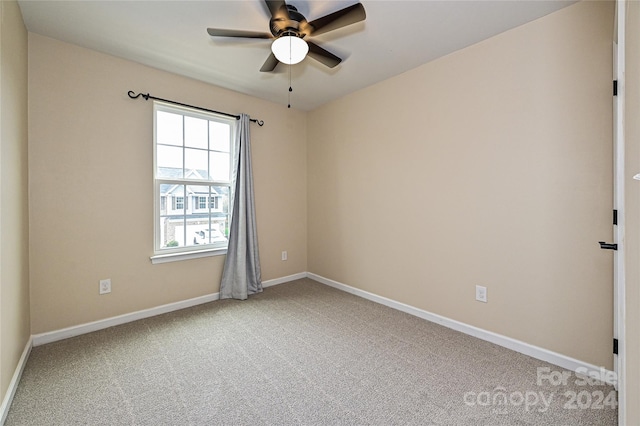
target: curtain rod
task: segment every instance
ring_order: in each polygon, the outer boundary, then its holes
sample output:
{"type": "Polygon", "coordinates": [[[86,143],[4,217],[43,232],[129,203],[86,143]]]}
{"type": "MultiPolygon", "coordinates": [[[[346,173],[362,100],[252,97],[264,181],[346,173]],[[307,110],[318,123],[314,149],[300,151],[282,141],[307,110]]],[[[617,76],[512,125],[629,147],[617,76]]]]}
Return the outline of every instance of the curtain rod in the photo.
{"type": "MultiPolygon", "coordinates": [[[[169,103],[177,105],[196,109],[235,118],[240,120],[240,116],[223,112],[213,110],[201,107],[186,104],[170,100],[160,98],[152,96],[148,93],[146,94],[140,93],[136,94],[136,93],[132,91],[128,91],[128,96],[132,99],[136,99],[141,96],[146,100],[152,99],[169,103]]],[[[250,119],[250,121],[256,123],[261,127],[264,125],[264,120],[250,119]]]]}

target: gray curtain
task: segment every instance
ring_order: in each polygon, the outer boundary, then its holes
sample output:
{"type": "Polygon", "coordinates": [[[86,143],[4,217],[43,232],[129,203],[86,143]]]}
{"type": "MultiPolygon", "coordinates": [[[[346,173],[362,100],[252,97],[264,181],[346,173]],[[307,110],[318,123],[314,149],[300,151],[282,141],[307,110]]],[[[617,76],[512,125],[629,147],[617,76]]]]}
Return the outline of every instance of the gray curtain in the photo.
{"type": "Polygon", "coordinates": [[[262,287],[257,235],[254,201],[253,178],[251,161],[250,128],[249,115],[241,114],[239,126],[234,143],[235,153],[233,181],[232,215],[228,247],[220,289],[220,298],[247,299],[248,295],[254,294],[262,291],[262,287]]]}

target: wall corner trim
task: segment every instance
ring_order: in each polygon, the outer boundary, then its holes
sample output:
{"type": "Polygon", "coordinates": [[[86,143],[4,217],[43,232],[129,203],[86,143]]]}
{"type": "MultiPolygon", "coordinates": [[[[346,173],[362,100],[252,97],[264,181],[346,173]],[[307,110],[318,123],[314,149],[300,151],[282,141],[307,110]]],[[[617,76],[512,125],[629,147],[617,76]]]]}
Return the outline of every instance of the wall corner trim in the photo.
{"type": "Polygon", "coordinates": [[[480,339],[555,365],[585,376],[601,378],[609,385],[616,385],[615,375],[612,371],[539,347],[505,336],[473,326],[445,317],[384,297],[329,279],[313,273],[307,273],[307,277],[321,283],[349,293],[392,308],[480,339]]]}
{"type": "Polygon", "coordinates": [[[0,425],[4,425],[7,416],[23,372],[33,346],[33,338],[29,337],[21,356],[16,367],[15,371],[0,407],[0,425]]]}

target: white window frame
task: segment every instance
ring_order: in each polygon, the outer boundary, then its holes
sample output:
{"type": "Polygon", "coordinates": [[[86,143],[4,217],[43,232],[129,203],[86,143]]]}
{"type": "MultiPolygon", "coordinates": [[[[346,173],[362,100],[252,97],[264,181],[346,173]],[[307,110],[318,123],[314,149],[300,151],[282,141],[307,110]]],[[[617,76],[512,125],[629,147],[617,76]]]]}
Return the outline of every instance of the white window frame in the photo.
{"type": "MultiPolygon", "coordinates": [[[[160,195],[161,185],[166,184],[201,186],[221,186],[229,188],[229,204],[233,198],[232,189],[232,181],[234,157],[234,142],[237,122],[236,118],[201,111],[197,109],[178,106],[159,101],[153,101],[153,151],[154,219],[154,254],[151,258],[152,263],[162,263],[211,256],[226,254],[228,243],[217,243],[197,245],[187,245],[178,247],[162,248],[160,221],[161,216],[160,195]],[[229,158],[229,165],[230,175],[228,181],[201,179],[191,177],[187,178],[171,179],[161,178],[157,176],[158,167],[157,162],[157,111],[162,111],[212,121],[220,122],[230,125],[229,158]]],[[[186,200],[191,197],[186,192],[182,195],[183,201],[192,211],[200,206],[186,200]]],[[[211,224],[212,213],[221,211],[217,209],[212,209],[207,205],[209,213],[209,223],[211,224]]],[[[167,213],[175,201],[166,198],[167,213]]],[[[230,227],[231,215],[231,205],[227,213],[227,222],[230,227]]],[[[208,201],[215,196],[210,193],[206,196],[208,201]]],[[[216,152],[208,146],[208,152],[216,152]]],[[[185,221],[189,211],[185,212],[185,221]]],[[[186,221],[184,229],[186,233],[186,221]]]]}

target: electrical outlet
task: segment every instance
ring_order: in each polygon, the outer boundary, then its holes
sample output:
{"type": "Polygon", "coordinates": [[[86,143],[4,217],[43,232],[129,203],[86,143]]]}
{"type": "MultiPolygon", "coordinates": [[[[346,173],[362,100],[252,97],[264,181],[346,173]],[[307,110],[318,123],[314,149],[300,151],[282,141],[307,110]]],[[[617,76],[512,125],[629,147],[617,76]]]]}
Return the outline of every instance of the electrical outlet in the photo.
{"type": "Polygon", "coordinates": [[[100,280],[99,293],[100,294],[106,294],[111,292],[111,280],[109,279],[102,279],[104,280],[100,280]]]}
{"type": "Polygon", "coordinates": [[[282,251],[281,258],[282,261],[286,261],[288,258],[288,256],[287,251],[282,251]]]}
{"type": "Polygon", "coordinates": [[[483,286],[476,285],[476,300],[482,302],[487,303],[487,288],[483,286]]]}

